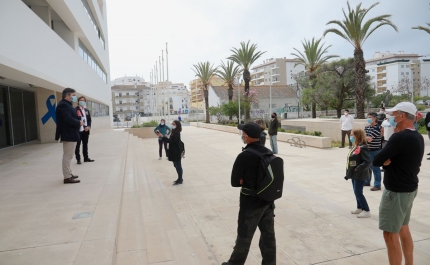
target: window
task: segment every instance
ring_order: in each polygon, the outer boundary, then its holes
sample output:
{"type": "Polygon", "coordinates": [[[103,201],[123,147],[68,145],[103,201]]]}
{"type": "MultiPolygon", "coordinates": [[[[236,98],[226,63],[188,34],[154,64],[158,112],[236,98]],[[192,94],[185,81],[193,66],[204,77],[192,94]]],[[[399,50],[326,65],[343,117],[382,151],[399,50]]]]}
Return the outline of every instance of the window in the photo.
{"type": "Polygon", "coordinates": [[[401,72],[401,75],[404,75],[404,72],[401,72]]]}
{"type": "Polygon", "coordinates": [[[406,68],[409,68],[409,65],[406,65],[406,68]]]}
{"type": "Polygon", "coordinates": [[[276,108],[276,104],[272,104],[272,108],[276,108]]]}
{"type": "Polygon", "coordinates": [[[406,72],[406,75],[409,75],[409,72],[406,72]]]}
{"type": "Polygon", "coordinates": [[[79,50],[78,52],[79,54],[83,59],[102,79],[105,83],[107,83],[107,79],[106,75],[96,60],[88,50],[83,43],[79,40],[79,50]]]}
{"type": "Polygon", "coordinates": [[[404,65],[401,65],[401,68],[404,68],[404,65]]]}
{"type": "Polygon", "coordinates": [[[95,29],[97,36],[99,39],[104,49],[105,47],[105,43],[104,39],[100,30],[92,13],[92,12],[89,7],[87,0],[81,0],[81,1],[86,12],[89,18],[91,23],[92,23],[94,29],[95,29]]]}
{"type": "Polygon", "coordinates": [[[375,69],[372,69],[372,72],[375,72],[375,69]]]}

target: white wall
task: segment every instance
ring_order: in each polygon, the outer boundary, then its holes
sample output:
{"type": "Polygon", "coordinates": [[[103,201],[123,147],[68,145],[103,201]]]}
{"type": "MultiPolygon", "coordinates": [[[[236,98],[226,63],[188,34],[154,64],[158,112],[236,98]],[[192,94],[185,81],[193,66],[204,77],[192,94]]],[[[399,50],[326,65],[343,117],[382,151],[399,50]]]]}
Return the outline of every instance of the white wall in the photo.
{"type": "Polygon", "coordinates": [[[209,107],[216,107],[221,106],[221,101],[219,97],[216,94],[212,87],[209,87],[209,95],[208,93],[209,101],[209,107]]]}
{"type": "Polygon", "coordinates": [[[287,85],[291,85],[296,83],[296,82],[292,76],[297,74],[303,71],[305,71],[305,67],[303,65],[299,65],[295,66],[296,63],[294,62],[286,62],[286,73],[287,85]]]}

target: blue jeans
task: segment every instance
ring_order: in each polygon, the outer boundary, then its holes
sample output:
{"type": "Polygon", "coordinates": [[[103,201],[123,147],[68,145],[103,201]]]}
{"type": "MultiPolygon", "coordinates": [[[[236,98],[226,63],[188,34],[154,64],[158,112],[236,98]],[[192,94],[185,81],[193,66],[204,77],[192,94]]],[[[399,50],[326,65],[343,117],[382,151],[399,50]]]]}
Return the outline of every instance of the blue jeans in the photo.
{"type": "Polygon", "coordinates": [[[277,142],[277,135],[269,135],[270,141],[270,145],[273,153],[276,154],[278,153],[277,142]]]}
{"type": "MultiPolygon", "coordinates": [[[[376,167],[372,165],[371,168],[372,169],[375,180],[374,181],[374,187],[382,188],[381,187],[381,171],[379,167],[376,167]]],[[[372,164],[376,154],[377,154],[381,151],[379,150],[375,150],[377,151],[369,151],[371,162],[372,164]]],[[[372,176],[370,176],[370,179],[365,181],[366,184],[370,184],[372,176]]]]}
{"type": "Polygon", "coordinates": [[[365,211],[370,211],[368,204],[363,194],[363,191],[364,181],[355,180],[351,179],[352,180],[353,190],[356,198],[357,204],[357,209],[361,209],[365,211]]]}
{"type": "Polygon", "coordinates": [[[178,174],[178,180],[182,180],[183,169],[182,168],[181,164],[181,160],[177,160],[179,161],[173,161],[173,164],[176,169],[176,170],[178,174]]]}

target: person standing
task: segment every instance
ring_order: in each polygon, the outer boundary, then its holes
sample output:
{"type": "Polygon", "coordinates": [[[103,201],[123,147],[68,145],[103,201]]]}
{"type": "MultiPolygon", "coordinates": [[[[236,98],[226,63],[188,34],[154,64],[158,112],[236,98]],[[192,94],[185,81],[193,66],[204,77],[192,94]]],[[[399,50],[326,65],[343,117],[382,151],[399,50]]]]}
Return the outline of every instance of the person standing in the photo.
{"type": "Polygon", "coordinates": [[[421,162],[424,154],[424,140],[421,134],[416,131],[414,127],[414,122],[417,111],[415,105],[409,102],[401,102],[391,109],[387,109],[387,112],[390,116],[390,123],[399,130],[392,135],[384,148],[374,158],[373,165],[377,167],[383,166],[385,170],[384,183],[385,189],[382,196],[379,209],[379,229],[383,231],[383,235],[387,248],[388,256],[390,265],[402,264],[402,253],[405,258],[405,264],[413,264],[413,240],[408,226],[410,219],[413,202],[417,194],[419,180],[418,175],[420,171],[421,162]]]}
{"type": "Polygon", "coordinates": [[[388,119],[386,119],[381,123],[382,130],[381,132],[383,136],[382,141],[382,148],[385,146],[391,136],[394,132],[394,127],[392,126],[391,125],[388,119]]]}
{"type": "Polygon", "coordinates": [[[351,179],[354,193],[356,198],[357,206],[356,210],[352,211],[351,210],[351,214],[357,214],[357,218],[368,218],[371,216],[369,207],[366,199],[363,194],[363,188],[365,180],[370,179],[369,168],[371,164],[370,157],[365,136],[365,132],[361,129],[356,129],[352,131],[350,139],[354,146],[350,151],[347,157],[346,172],[345,180],[351,179]]]}
{"type": "MultiPolygon", "coordinates": [[[[248,190],[257,190],[257,181],[260,163],[260,158],[252,153],[244,151],[239,154],[234,163],[231,175],[231,185],[234,187],[241,187],[240,198],[240,205],[238,219],[237,237],[233,252],[227,262],[223,262],[222,265],[241,265],[245,264],[249,251],[252,239],[257,227],[261,230],[259,245],[262,257],[261,264],[272,265],[276,265],[276,242],[274,226],[274,202],[265,201],[256,196],[246,195],[248,190]]],[[[241,132],[241,138],[244,144],[247,144],[245,149],[253,149],[262,153],[266,153],[270,150],[261,145],[259,138],[261,133],[261,129],[259,125],[253,122],[247,122],[249,123],[237,125],[241,132]]]]}
{"type": "Polygon", "coordinates": [[[276,154],[278,153],[277,140],[277,135],[279,124],[279,122],[277,118],[277,114],[275,112],[271,114],[271,119],[269,125],[268,131],[270,142],[271,148],[273,153],[276,154]]]}
{"type": "Polygon", "coordinates": [[[168,159],[168,157],[169,151],[167,147],[168,141],[167,139],[171,132],[171,129],[165,124],[165,120],[163,119],[161,119],[160,124],[154,129],[154,133],[158,135],[159,136],[158,140],[159,146],[159,160],[163,159],[162,158],[162,152],[163,144],[165,151],[166,159],[168,159]],[[161,135],[161,136],[158,134],[159,132],[161,135]]]}
{"type": "Polygon", "coordinates": [[[72,104],[77,101],[76,92],[73,88],[65,88],[62,93],[62,100],[58,104],[56,110],[56,128],[55,139],[56,141],[60,140],[63,144],[63,151],[62,168],[64,179],[64,184],[68,184],[79,183],[81,180],[77,180],[78,176],[73,175],[70,167],[71,161],[73,157],[73,153],[76,147],[76,142],[78,142],[80,138],[79,131],[80,126],[83,126],[83,121],[79,119],[77,113],[72,104]]]}
{"type": "MultiPolygon", "coordinates": [[[[371,161],[373,161],[376,154],[378,154],[381,148],[381,127],[377,123],[377,113],[369,113],[367,121],[370,125],[365,127],[366,137],[367,142],[369,146],[369,150],[371,161]]],[[[374,191],[381,190],[381,171],[380,167],[372,166],[371,167],[373,172],[374,178],[374,186],[369,190],[374,191]]],[[[370,187],[371,177],[363,184],[370,187]]]]}
{"type": "Polygon", "coordinates": [[[259,138],[262,145],[265,146],[266,139],[267,133],[265,131],[266,127],[265,123],[263,119],[259,119],[255,120],[255,122],[256,123],[260,126],[261,130],[260,138],[259,138]]]}
{"type": "MultiPolygon", "coordinates": [[[[427,112],[425,119],[425,127],[426,125],[427,134],[430,140],[430,112],[427,112]]],[[[430,157],[428,157],[427,160],[430,160],[430,157]]],[[[426,154],[429,155],[430,155],[430,153],[426,154]]]]}
{"type": "Polygon", "coordinates": [[[178,179],[173,182],[173,185],[183,184],[183,171],[181,163],[183,149],[183,145],[181,139],[181,135],[182,127],[180,121],[175,120],[171,123],[172,131],[169,139],[166,135],[162,135],[161,132],[156,133],[158,136],[163,138],[163,140],[169,143],[168,160],[172,162],[176,170],[178,175],[178,179]]]}
{"type": "Polygon", "coordinates": [[[89,111],[86,107],[86,97],[82,96],[78,98],[78,105],[76,108],[77,114],[80,119],[84,122],[83,126],[80,127],[79,131],[80,135],[80,139],[78,141],[76,145],[75,151],[75,155],[77,162],[77,164],[81,164],[80,149],[81,143],[82,141],[82,146],[83,152],[84,162],[94,162],[94,160],[90,159],[88,155],[88,144],[92,121],[91,116],[89,111]]]}
{"type": "Polygon", "coordinates": [[[341,141],[341,146],[338,148],[344,148],[345,146],[345,136],[348,136],[349,146],[350,150],[352,147],[352,142],[350,141],[351,131],[353,128],[354,122],[354,118],[350,115],[349,114],[349,110],[345,108],[344,115],[342,115],[340,119],[341,127],[341,136],[342,140],[341,141]]]}

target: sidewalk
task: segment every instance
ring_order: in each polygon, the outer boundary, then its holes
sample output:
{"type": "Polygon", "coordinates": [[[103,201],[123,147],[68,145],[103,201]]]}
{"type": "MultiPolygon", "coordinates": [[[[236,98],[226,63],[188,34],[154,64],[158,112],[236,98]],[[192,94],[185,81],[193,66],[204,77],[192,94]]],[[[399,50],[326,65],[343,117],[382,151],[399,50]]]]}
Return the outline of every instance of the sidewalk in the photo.
{"type": "MultiPolygon", "coordinates": [[[[72,164],[72,171],[80,176],[81,184],[62,185],[61,165],[62,145],[54,144],[20,146],[14,157],[0,165],[0,264],[110,264],[148,264],[171,265],[190,264],[215,265],[229,259],[236,235],[239,189],[230,187],[230,176],[232,165],[242,146],[239,135],[186,126],[183,130],[182,139],[186,146],[186,157],[183,161],[184,183],[178,187],[170,184],[177,178],[172,162],[158,159],[158,144],[156,139],[139,139],[120,131],[91,134],[89,151],[94,163],[72,164]]],[[[359,219],[349,213],[356,205],[350,182],[343,179],[345,159],[348,149],[323,150],[312,148],[296,148],[279,142],[280,156],[284,159],[286,176],[284,197],[276,202],[275,227],[278,251],[277,264],[379,264],[388,264],[385,244],[378,226],[378,210],[381,192],[372,192],[366,187],[365,194],[372,212],[372,218],[359,219]]],[[[410,225],[415,243],[415,264],[428,264],[430,255],[430,161],[424,160],[421,168],[419,193],[415,201],[410,225]]],[[[257,230],[246,264],[259,264],[261,257],[258,246],[259,234],[257,230]]],[[[11,150],[0,150],[0,157],[10,157],[4,154],[11,150]]],[[[430,142],[426,139],[426,153],[430,151],[430,142]]]]}

